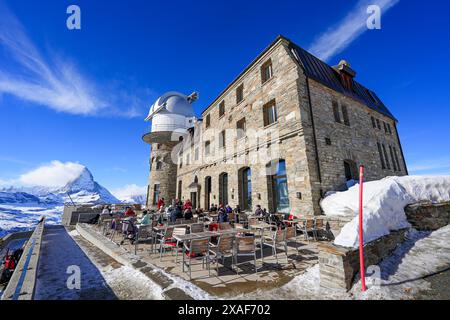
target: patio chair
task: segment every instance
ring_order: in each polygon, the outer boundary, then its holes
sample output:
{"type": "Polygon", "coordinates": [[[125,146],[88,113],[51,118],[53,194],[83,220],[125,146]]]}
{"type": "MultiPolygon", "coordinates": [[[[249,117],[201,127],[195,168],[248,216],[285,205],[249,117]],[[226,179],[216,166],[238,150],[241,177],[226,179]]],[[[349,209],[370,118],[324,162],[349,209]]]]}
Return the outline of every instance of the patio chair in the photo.
{"type": "MultiPolygon", "coordinates": [[[[258,269],[257,265],[256,252],[255,236],[247,236],[245,237],[236,237],[236,248],[234,256],[235,260],[234,266],[235,264],[236,268],[239,264],[243,264],[242,263],[238,263],[238,258],[243,256],[244,257],[253,257],[254,261],[254,265],[255,273],[257,273],[258,269]]],[[[236,270],[237,274],[239,274],[237,267],[236,270]]]]}
{"type": "Polygon", "coordinates": [[[122,220],[119,218],[116,219],[111,222],[110,228],[112,229],[109,239],[114,242],[114,237],[115,239],[116,234],[121,233],[123,226],[122,220]]]}
{"type": "MultiPolygon", "coordinates": [[[[291,242],[295,242],[293,243],[297,244],[297,239],[298,235],[297,234],[297,230],[296,226],[290,226],[286,228],[286,243],[291,242]]],[[[299,248],[297,245],[296,250],[297,248],[297,253],[299,252],[299,248]]]]}
{"type": "Polygon", "coordinates": [[[218,266],[220,258],[222,261],[223,266],[226,257],[231,257],[232,263],[232,270],[234,267],[233,263],[234,247],[234,243],[235,237],[228,235],[223,235],[219,237],[217,245],[210,243],[209,258],[212,263],[216,262],[216,272],[219,277],[219,270],[218,266]]]}
{"type": "Polygon", "coordinates": [[[316,239],[319,238],[319,232],[321,235],[325,234],[325,236],[328,240],[328,230],[327,230],[325,222],[323,218],[316,218],[315,221],[314,230],[316,239]]]}
{"type": "Polygon", "coordinates": [[[238,215],[239,219],[239,223],[245,225],[243,226],[247,225],[248,221],[248,215],[245,213],[241,213],[238,215]]]}
{"type": "Polygon", "coordinates": [[[286,233],[287,229],[278,229],[274,231],[272,231],[270,236],[264,236],[264,241],[262,242],[263,244],[272,248],[272,255],[274,255],[276,259],[276,263],[278,264],[278,255],[277,248],[279,247],[283,247],[285,251],[286,257],[286,263],[288,263],[288,254],[286,237],[286,233]]]}
{"type": "Polygon", "coordinates": [[[206,261],[207,266],[210,277],[209,248],[209,238],[205,238],[203,239],[194,239],[189,242],[184,244],[183,256],[182,271],[185,272],[185,267],[187,267],[189,272],[189,279],[192,280],[192,269],[193,261],[201,259],[202,261],[202,267],[203,269],[206,261]]]}
{"type": "Polygon", "coordinates": [[[306,219],[301,226],[299,224],[300,232],[301,230],[304,236],[304,239],[308,241],[308,243],[310,242],[308,233],[311,232],[313,235],[314,240],[316,240],[315,224],[315,220],[311,219],[306,219]]]}
{"type": "Polygon", "coordinates": [[[219,230],[229,230],[233,229],[232,225],[229,223],[220,223],[219,226],[219,230]]]}
{"type": "Polygon", "coordinates": [[[203,223],[195,223],[197,224],[192,224],[190,227],[190,233],[200,233],[205,231],[205,228],[203,223]]]}
{"type": "Polygon", "coordinates": [[[158,234],[155,241],[159,242],[160,257],[160,261],[162,260],[162,256],[165,252],[167,248],[172,248],[176,246],[176,242],[173,241],[173,232],[175,228],[172,226],[167,226],[162,233],[158,234]]]}
{"type": "Polygon", "coordinates": [[[152,240],[154,235],[153,234],[153,224],[149,224],[151,225],[141,226],[139,227],[136,233],[135,243],[135,254],[137,254],[138,248],[139,243],[150,240],[152,240]]]}
{"type": "MultiPolygon", "coordinates": [[[[185,227],[175,227],[172,234],[172,238],[177,235],[185,235],[187,231],[185,227]]],[[[176,249],[176,264],[178,261],[178,255],[180,243],[177,239],[176,241],[176,245],[173,247],[171,247],[176,249]]],[[[175,242],[175,239],[173,239],[173,241],[168,245],[171,246],[171,243],[175,242]]]]}

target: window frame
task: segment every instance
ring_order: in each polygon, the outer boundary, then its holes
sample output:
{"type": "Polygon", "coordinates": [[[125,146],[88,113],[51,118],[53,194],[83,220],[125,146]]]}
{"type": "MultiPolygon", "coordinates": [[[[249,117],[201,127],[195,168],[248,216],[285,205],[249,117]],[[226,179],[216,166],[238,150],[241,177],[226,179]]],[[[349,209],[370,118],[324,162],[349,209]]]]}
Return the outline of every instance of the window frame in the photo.
{"type": "Polygon", "coordinates": [[[268,82],[269,80],[273,78],[273,66],[272,59],[270,58],[262,64],[261,69],[261,80],[262,84],[264,84],[268,82]],[[268,70],[268,71],[266,74],[266,70],[268,70]]]}
{"type": "Polygon", "coordinates": [[[222,118],[225,114],[225,100],[222,100],[219,104],[219,118],[222,118]]]}
{"type": "Polygon", "coordinates": [[[275,98],[264,105],[263,106],[263,121],[264,127],[266,127],[274,124],[278,122],[278,112],[275,98]],[[270,119],[269,115],[271,115],[273,119],[273,121],[271,122],[269,121],[270,119]],[[268,109],[272,110],[274,111],[269,113],[268,109]]]}
{"type": "Polygon", "coordinates": [[[236,89],[236,104],[240,104],[244,99],[244,85],[242,82],[236,89]]]}

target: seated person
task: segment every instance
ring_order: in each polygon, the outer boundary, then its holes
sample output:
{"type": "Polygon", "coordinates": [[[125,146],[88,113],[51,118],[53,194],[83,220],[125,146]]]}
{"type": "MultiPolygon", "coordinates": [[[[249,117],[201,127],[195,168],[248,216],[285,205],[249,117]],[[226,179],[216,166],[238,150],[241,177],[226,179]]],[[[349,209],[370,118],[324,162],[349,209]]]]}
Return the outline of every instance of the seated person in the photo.
{"type": "Polygon", "coordinates": [[[140,220],[140,224],[144,226],[149,225],[151,224],[151,220],[150,215],[147,210],[144,210],[143,213],[142,219],[140,220]]]}
{"type": "Polygon", "coordinates": [[[255,216],[261,217],[262,215],[263,217],[263,210],[261,209],[261,205],[257,205],[256,208],[255,212],[255,216]]]}
{"type": "Polygon", "coordinates": [[[136,215],[132,208],[130,207],[128,207],[125,213],[125,217],[135,217],[136,215]]]}
{"type": "Polygon", "coordinates": [[[191,209],[186,209],[184,213],[184,219],[189,220],[191,220],[193,218],[193,214],[191,209]]]}
{"type": "Polygon", "coordinates": [[[218,210],[218,221],[219,223],[223,223],[228,222],[228,215],[226,211],[224,206],[222,205],[220,205],[220,208],[218,210]]]}
{"type": "Polygon", "coordinates": [[[233,210],[230,205],[226,205],[225,209],[227,214],[229,214],[233,212],[233,210]]]}

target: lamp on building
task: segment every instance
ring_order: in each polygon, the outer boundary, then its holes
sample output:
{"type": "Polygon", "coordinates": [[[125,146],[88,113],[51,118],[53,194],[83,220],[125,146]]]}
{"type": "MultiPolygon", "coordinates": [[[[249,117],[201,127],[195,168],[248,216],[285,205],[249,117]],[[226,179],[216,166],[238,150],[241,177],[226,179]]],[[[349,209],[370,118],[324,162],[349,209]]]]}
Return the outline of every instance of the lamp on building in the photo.
{"type": "Polygon", "coordinates": [[[296,195],[298,199],[302,199],[302,193],[301,192],[297,192],[296,195]]]}

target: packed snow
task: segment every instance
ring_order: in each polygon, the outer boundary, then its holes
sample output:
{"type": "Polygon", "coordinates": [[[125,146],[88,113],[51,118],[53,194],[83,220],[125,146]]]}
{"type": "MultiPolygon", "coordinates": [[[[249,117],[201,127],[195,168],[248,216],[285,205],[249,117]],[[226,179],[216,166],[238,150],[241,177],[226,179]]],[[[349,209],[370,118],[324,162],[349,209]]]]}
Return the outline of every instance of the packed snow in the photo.
{"type": "MultiPolygon", "coordinates": [[[[429,281],[430,276],[446,271],[450,266],[450,225],[434,232],[421,232],[414,230],[408,231],[405,242],[396,249],[392,255],[384,260],[377,266],[367,266],[366,283],[368,289],[364,294],[361,290],[361,280],[357,278],[350,292],[325,288],[320,286],[320,266],[317,264],[296,277],[284,286],[267,291],[259,290],[254,293],[224,298],[237,299],[244,299],[309,300],[319,300],[323,299],[338,300],[348,300],[352,299],[363,300],[417,299],[422,299],[435,293],[429,281]]],[[[444,288],[443,295],[448,297],[449,288],[444,288]]]]}
{"type": "MultiPolygon", "coordinates": [[[[365,244],[388,234],[392,231],[410,227],[403,209],[409,204],[425,201],[437,202],[450,201],[450,176],[406,176],[402,177],[389,177],[381,180],[364,183],[363,218],[364,238],[365,244]]],[[[359,247],[359,222],[358,218],[359,206],[359,183],[347,191],[333,193],[324,198],[320,204],[326,216],[337,216],[354,217],[352,221],[345,225],[335,240],[335,244],[345,247],[355,248],[359,247]]]]}

